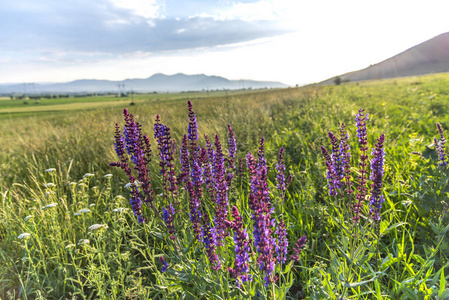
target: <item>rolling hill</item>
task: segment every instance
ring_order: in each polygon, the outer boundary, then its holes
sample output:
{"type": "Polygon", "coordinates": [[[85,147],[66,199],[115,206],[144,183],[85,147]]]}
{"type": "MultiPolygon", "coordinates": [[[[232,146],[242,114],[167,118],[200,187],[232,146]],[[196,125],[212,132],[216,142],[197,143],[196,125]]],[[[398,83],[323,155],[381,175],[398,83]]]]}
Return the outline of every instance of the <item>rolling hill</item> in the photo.
{"type": "MultiPolygon", "coordinates": [[[[356,81],[402,77],[421,75],[435,73],[440,73],[449,72],[449,31],[424,42],[390,58],[361,70],[351,72],[338,76],[344,81],[356,81]]],[[[319,83],[320,84],[333,84],[335,77],[319,83]]]]}

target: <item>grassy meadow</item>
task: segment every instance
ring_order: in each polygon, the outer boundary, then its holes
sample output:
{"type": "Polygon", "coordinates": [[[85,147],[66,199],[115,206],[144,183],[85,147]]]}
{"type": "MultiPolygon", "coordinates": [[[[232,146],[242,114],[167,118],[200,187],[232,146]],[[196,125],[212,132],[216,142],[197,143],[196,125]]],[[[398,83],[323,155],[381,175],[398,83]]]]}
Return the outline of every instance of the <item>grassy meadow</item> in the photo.
{"type": "MultiPolygon", "coordinates": [[[[42,100],[37,104],[5,99],[0,102],[0,299],[386,299],[449,299],[449,223],[448,208],[449,178],[446,167],[440,167],[433,137],[439,138],[436,123],[449,130],[449,74],[427,76],[344,84],[336,86],[314,86],[263,91],[189,94],[134,95],[135,105],[130,106],[130,100],[106,97],[42,100]],[[207,246],[195,238],[189,213],[192,208],[184,183],[178,182],[178,194],[169,193],[164,177],[160,175],[158,144],[152,136],[156,115],[171,129],[177,177],[180,173],[179,155],[183,136],[187,133],[189,120],[187,99],[191,100],[198,122],[199,146],[205,146],[204,134],[208,135],[213,143],[215,134],[219,135],[224,154],[228,156],[228,123],[232,126],[237,144],[236,163],[241,158],[246,166],[249,150],[256,158],[261,138],[265,138],[264,153],[267,164],[267,185],[271,202],[271,217],[277,221],[270,230],[273,237],[281,221],[285,223],[289,245],[286,263],[275,263],[270,283],[266,284],[256,247],[251,246],[249,266],[250,282],[239,282],[229,274],[228,268],[236,268],[234,232],[230,229],[217,251],[222,267],[218,270],[212,268],[207,246]],[[341,122],[345,122],[349,138],[352,189],[357,193],[360,155],[354,118],[361,107],[369,114],[367,122],[368,156],[372,160],[371,150],[381,134],[385,135],[385,156],[382,193],[384,201],[379,222],[369,217],[369,196],[365,198],[359,223],[352,222],[351,214],[354,197],[342,193],[330,197],[322,146],[332,153],[328,132],[332,131],[338,138],[341,122]],[[155,205],[141,208],[147,223],[138,223],[130,205],[130,192],[125,186],[129,181],[124,171],[108,164],[119,160],[114,149],[115,122],[123,129],[123,108],[128,109],[150,140],[153,160],[148,164],[155,205]],[[292,182],[286,191],[278,191],[276,169],[281,146],[285,151],[285,176],[292,175],[292,182]],[[176,240],[169,237],[169,224],[161,215],[171,202],[177,207],[174,221],[176,240]],[[297,261],[291,259],[296,240],[307,235],[307,241],[297,261]]],[[[253,191],[252,174],[246,169],[229,180],[227,192],[230,207],[238,207],[250,241],[255,238],[254,220],[248,199],[253,191]]],[[[201,201],[204,227],[209,224],[204,218],[209,214],[212,221],[216,208],[210,190],[204,185],[201,201]]],[[[231,221],[236,219],[229,208],[226,216],[231,221]]],[[[371,181],[364,185],[371,190],[371,181]]]]}

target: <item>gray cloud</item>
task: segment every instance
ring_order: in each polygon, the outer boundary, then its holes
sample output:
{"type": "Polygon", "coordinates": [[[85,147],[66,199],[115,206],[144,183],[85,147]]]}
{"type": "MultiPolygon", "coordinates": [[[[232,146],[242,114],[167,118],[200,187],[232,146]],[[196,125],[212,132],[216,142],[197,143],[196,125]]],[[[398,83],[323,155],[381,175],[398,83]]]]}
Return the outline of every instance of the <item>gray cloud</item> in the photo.
{"type": "Polygon", "coordinates": [[[0,39],[1,43],[0,54],[7,56],[21,54],[26,57],[38,56],[43,57],[52,53],[71,53],[70,56],[74,56],[78,53],[81,59],[94,59],[100,53],[111,56],[136,52],[158,52],[216,46],[247,41],[259,38],[278,35],[286,32],[274,21],[215,20],[209,17],[184,18],[178,19],[172,18],[148,20],[142,17],[134,15],[131,11],[115,7],[105,0],[92,1],[88,0],[69,1],[51,0],[40,1],[26,0],[3,4],[0,8],[0,39]]]}

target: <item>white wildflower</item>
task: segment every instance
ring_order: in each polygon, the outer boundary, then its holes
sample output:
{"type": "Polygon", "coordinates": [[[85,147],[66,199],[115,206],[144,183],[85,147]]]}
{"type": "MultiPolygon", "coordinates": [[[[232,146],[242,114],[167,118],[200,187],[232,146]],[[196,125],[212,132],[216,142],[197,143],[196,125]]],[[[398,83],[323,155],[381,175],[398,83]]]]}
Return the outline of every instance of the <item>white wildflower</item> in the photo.
{"type": "Polygon", "coordinates": [[[104,178],[110,178],[114,175],[112,174],[108,174],[104,175],[104,178]]]}
{"type": "Polygon", "coordinates": [[[108,225],[106,224],[95,224],[91,226],[88,229],[92,231],[95,230],[103,228],[107,229],[108,227],[108,225]]]}
{"type": "Polygon", "coordinates": [[[78,212],[73,214],[75,215],[73,216],[80,216],[82,214],[78,212]]]}
{"type": "Polygon", "coordinates": [[[90,240],[88,239],[81,239],[80,241],[79,239],[78,245],[83,245],[91,243],[90,242],[90,240]]]}
{"type": "Polygon", "coordinates": [[[55,184],[50,182],[50,183],[45,184],[46,187],[55,187],[56,185],[55,184]]]}
{"type": "Polygon", "coordinates": [[[82,213],[87,213],[91,212],[91,210],[86,208],[84,209],[80,209],[79,212],[82,213]]]}
{"type": "Polygon", "coordinates": [[[19,235],[18,238],[19,239],[26,239],[30,238],[30,233],[23,233],[19,235]]]}
{"type": "Polygon", "coordinates": [[[27,221],[35,216],[32,215],[29,215],[25,217],[24,220],[25,221],[27,221]]]}
{"type": "Polygon", "coordinates": [[[84,179],[82,179],[77,182],[79,183],[83,183],[84,181],[84,179]]]}
{"type": "Polygon", "coordinates": [[[50,208],[56,207],[58,204],[59,203],[53,203],[49,204],[41,208],[43,210],[50,208]]]}
{"type": "Polygon", "coordinates": [[[45,172],[53,172],[57,170],[54,168],[48,168],[50,169],[46,169],[45,172]]]}
{"type": "Polygon", "coordinates": [[[70,181],[69,186],[74,186],[78,184],[75,182],[71,182],[70,181]]]}
{"type": "Polygon", "coordinates": [[[92,177],[95,175],[91,173],[87,173],[82,177],[84,178],[88,177],[92,177]]]}
{"type": "Polygon", "coordinates": [[[124,187],[124,188],[129,189],[131,188],[132,184],[133,183],[127,183],[124,187]]]}
{"type": "Polygon", "coordinates": [[[65,247],[65,249],[69,249],[72,248],[77,246],[74,244],[69,244],[65,247]]]}
{"type": "Polygon", "coordinates": [[[91,207],[95,206],[95,204],[90,204],[89,207],[91,207]]]}
{"type": "Polygon", "coordinates": [[[113,209],[113,212],[123,212],[127,210],[127,208],[123,208],[121,207],[119,208],[113,209]]]}
{"type": "Polygon", "coordinates": [[[49,192],[46,192],[43,194],[47,197],[51,196],[49,195],[53,195],[56,193],[53,191],[47,191],[49,192]]]}

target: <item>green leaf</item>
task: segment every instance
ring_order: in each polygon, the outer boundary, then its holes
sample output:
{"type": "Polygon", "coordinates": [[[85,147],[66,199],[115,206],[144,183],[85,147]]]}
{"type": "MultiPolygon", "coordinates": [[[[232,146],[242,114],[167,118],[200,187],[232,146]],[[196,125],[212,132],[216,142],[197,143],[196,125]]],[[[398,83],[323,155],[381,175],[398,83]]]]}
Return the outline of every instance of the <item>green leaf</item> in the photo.
{"type": "Polygon", "coordinates": [[[403,225],[407,223],[405,222],[399,222],[397,223],[396,223],[392,225],[386,229],[380,232],[380,236],[382,236],[390,232],[391,230],[395,228],[403,225]]]}
{"type": "Polygon", "coordinates": [[[442,295],[444,294],[446,282],[444,274],[444,267],[441,271],[440,278],[440,285],[438,295],[438,299],[443,299],[442,295]]]}
{"type": "Polygon", "coordinates": [[[404,285],[401,284],[401,291],[405,293],[408,297],[412,299],[419,300],[419,299],[415,292],[410,289],[404,285]]]}
{"type": "Polygon", "coordinates": [[[378,277],[376,276],[372,278],[371,279],[357,282],[353,283],[349,283],[345,282],[343,285],[346,287],[350,288],[354,288],[360,286],[365,285],[376,280],[378,277]]]}

